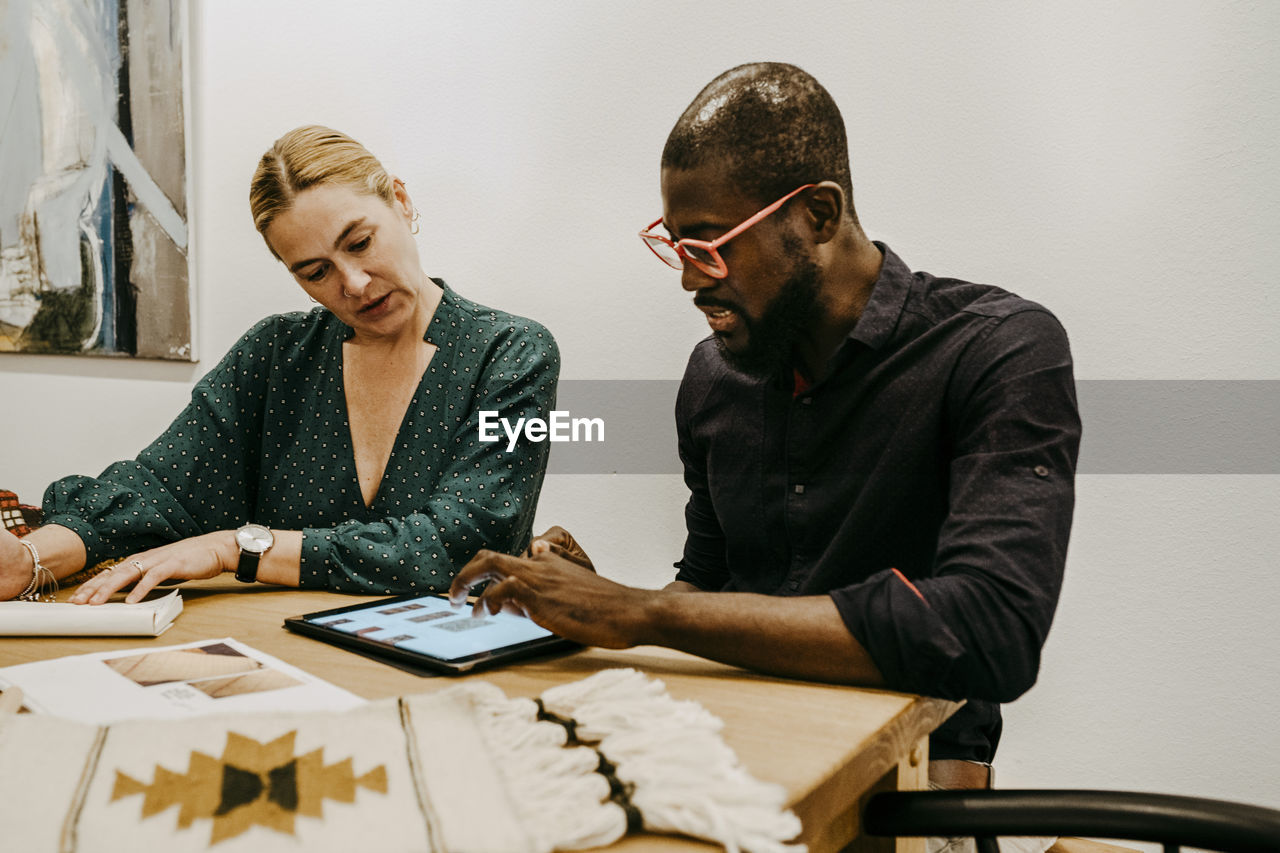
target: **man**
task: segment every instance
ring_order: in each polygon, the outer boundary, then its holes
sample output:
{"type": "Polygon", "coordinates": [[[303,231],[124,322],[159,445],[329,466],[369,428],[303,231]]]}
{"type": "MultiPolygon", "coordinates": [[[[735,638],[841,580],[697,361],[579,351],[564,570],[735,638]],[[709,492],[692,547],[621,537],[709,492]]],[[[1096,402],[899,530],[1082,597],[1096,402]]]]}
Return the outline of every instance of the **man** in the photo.
{"type": "Polygon", "coordinates": [[[931,777],[947,787],[984,787],[1000,733],[1000,704],[1031,687],[1058,597],[1073,507],[1073,478],[1080,432],[1068,344],[1061,326],[1044,308],[996,288],[911,271],[887,246],[868,240],[855,213],[843,119],[827,91],[801,69],[774,63],[733,68],[709,84],[686,109],[668,138],[662,161],[663,216],[641,235],[660,258],[677,268],[713,333],[693,350],[676,405],[679,446],[690,496],[686,509],[688,535],[676,580],[660,592],[623,587],[591,573],[590,562],[565,531],[553,529],[521,557],[482,552],[456,577],[454,597],[489,579],[479,607],[519,609],[558,634],[598,646],[662,645],[765,672],[970,700],[931,740],[931,777]]]}

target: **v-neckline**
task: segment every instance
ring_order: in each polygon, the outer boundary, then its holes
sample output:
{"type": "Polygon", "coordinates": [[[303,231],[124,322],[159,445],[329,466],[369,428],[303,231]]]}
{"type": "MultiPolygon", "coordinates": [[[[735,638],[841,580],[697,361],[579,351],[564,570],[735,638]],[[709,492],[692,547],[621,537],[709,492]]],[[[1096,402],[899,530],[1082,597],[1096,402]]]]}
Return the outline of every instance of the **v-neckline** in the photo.
{"type": "Polygon", "coordinates": [[[443,314],[452,313],[453,293],[443,280],[432,278],[443,292],[422,340],[433,344],[436,348],[419,378],[396,432],[394,440],[380,479],[370,502],[366,504],[361,486],[351,426],[351,414],[346,395],[344,343],[353,335],[353,330],[339,319],[340,334],[334,336],[332,344],[336,368],[336,395],[341,405],[347,461],[349,466],[348,485],[354,487],[353,503],[367,516],[384,496],[387,478],[403,442],[401,438],[418,405],[426,378],[447,344],[451,343],[456,322],[445,323],[443,314]]]}

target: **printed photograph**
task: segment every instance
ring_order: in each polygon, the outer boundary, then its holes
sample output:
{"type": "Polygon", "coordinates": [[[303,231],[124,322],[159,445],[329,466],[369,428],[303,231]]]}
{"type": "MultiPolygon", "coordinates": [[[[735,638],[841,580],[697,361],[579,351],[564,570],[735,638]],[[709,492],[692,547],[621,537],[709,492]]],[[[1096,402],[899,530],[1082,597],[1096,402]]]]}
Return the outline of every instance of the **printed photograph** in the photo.
{"type": "Polygon", "coordinates": [[[261,664],[222,643],[211,643],[203,646],[186,649],[170,650],[103,660],[104,664],[121,675],[144,687],[171,682],[187,682],[250,672],[262,669],[261,664]]]}
{"type": "Polygon", "coordinates": [[[168,650],[103,660],[106,666],[143,688],[163,684],[181,683],[214,699],[293,687],[302,683],[290,675],[265,667],[259,662],[222,643],[217,642],[187,649],[168,650]]]}
{"type": "Polygon", "coordinates": [[[215,699],[274,690],[296,686],[302,683],[296,679],[278,671],[264,668],[256,671],[228,677],[187,682],[189,686],[215,699]]]}

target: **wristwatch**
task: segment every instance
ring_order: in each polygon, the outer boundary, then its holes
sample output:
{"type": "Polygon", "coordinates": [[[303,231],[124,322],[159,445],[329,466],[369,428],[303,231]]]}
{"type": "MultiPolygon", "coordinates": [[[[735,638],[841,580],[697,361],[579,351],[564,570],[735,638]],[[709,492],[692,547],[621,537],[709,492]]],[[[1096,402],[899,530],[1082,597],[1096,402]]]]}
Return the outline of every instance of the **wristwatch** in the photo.
{"type": "Polygon", "coordinates": [[[250,523],[239,528],[234,535],[240,550],[240,555],[235,577],[239,581],[247,583],[256,582],[261,557],[274,545],[274,536],[266,526],[250,523]]]}

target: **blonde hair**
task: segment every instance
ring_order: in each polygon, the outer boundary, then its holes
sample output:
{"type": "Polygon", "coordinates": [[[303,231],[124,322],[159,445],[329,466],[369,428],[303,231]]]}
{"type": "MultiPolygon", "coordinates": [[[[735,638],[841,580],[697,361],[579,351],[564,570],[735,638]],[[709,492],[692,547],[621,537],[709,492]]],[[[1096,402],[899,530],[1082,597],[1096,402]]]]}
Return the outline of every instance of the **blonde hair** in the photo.
{"type": "Polygon", "coordinates": [[[262,157],[251,182],[250,205],[255,228],[266,238],[266,231],[277,216],[290,209],[296,196],[310,187],[323,184],[340,184],[381,198],[390,205],[394,202],[394,181],[377,158],[351,137],[333,129],[317,125],[306,125],[290,131],[278,139],[262,157]]]}

